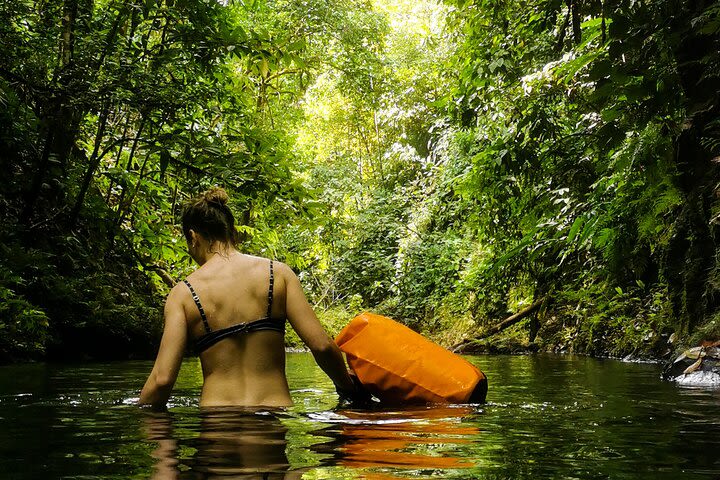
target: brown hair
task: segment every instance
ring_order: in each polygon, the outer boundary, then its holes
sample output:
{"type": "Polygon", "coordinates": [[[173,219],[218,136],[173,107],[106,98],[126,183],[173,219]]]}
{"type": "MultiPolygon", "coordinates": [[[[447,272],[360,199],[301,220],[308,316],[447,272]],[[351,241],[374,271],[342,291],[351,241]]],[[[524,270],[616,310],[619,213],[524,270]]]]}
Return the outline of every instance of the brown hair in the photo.
{"type": "Polygon", "coordinates": [[[229,199],[228,195],[222,187],[213,187],[199,196],[187,201],[182,210],[182,230],[189,243],[191,229],[206,238],[210,243],[217,241],[229,243],[236,247],[238,241],[238,236],[235,226],[235,219],[227,204],[229,199]]]}

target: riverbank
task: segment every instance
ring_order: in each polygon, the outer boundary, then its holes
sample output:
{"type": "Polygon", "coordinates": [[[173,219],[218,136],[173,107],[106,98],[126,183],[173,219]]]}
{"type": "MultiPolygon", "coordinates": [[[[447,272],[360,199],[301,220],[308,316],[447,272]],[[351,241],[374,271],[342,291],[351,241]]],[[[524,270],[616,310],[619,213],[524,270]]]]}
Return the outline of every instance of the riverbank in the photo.
{"type": "Polygon", "coordinates": [[[633,340],[613,338],[609,335],[594,343],[592,350],[587,348],[582,327],[578,325],[569,325],[558,319],[552,323],[541,327],[533,341],[530,340],[528,320],[497,333],[486,337],[472,331],[461,333],[457,341],[458,331],[437,332],[433,336],[437,342],[458,353],[469,354],[530,354],[537,353],[580,354],[598,358],[632,359],[657,362],[669,360],[677,351],[683,349],[683,343],[670,333],[637,335],[633,340]]]}
{"type": "MultiPolygon", "coordinates": [[[[715,318],[700,325],[690,334],[680,335],[675,332],[670,321],[657,315],[637,316],[629,323],[627,315],[613,318],[596,314],[585,321],[568,307],[542,312],[539,318],[529,317],[490,336],[482,335],[494,323],[475,321],[469,313],[462,315],[438,315],[431,321],[405,322],[433,341],[453,351],[466,354],[528,354],[544,352],[588,355],[592,357],[660,361],[666,361],[703,340],[720,338],[720,329],[715,318]],[[537,334],[531,342],[530,329],[537,320],[537,334]]],[[[88,278],[116,279],[109,284],[98,288],[81,302],[73,295],[60,296],[37,292],[33,298],[45,300],[43,312],[48,311],[46,331],[41,338],[45,341],[41,348],[24,352],[19,344],[2,358],[1,364],[32,360],[66,361],[99,360],[152,359],[157,351],[162,330],[162,306],[163,296],[146,275],[138,271],[134,276],[123,268],[119,259],[106,259],[96,265],[95,270],[88,278]],[[124,288],[118,284],[119,272],[124,272],[124,288]]],[[[355,305],[337,304],[327,308],[315,307],[318,318],[330,336],[335,337],[350,320],[365,309],[355,305]]],[[[291,350],[301,350],[305,347],[295,332],[289,327],[286,334],[286,347],[291,350]]],[[[86,278],[67,279],[71,272],[66,272],[64,277],[57,274],[53,283],[85,284],[86,278]]],[[[393,317],[381,308],[374,311],[393,317]]]]}
{"type": "Polygon", "coordinates": [[[680,353],[703,342],[720,338],[719,322],[713,318],[699,325],[691,332],[683,334],[675,330],[668,319],[658,322],[658,317],[638,318],[627,324],[620,323],[616,317],[595,317],[592,322],[582,322],[575,317],[556,312],[546,312],[541,319],[528,318],[492,335],[483,335],[484,327],[468,319],[463,319],[440,324],[440,328],[421,332],[442,346],[458,353],[471,354],[524,354],[541,353],[580,354],[598,358],[611,358],[636,361],[666,362],[673,359],[680,353]],[[531,341],[531,330],[535,321],[538,321],[537,333],[531,341]]]}

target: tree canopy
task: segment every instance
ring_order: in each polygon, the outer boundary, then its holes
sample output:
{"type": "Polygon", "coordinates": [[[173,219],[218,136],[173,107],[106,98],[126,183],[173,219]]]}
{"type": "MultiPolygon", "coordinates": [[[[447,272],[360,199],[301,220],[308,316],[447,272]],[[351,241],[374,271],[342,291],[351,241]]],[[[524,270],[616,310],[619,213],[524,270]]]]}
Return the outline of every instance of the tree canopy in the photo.
{"type": "Polygon", "coordinates": [[[0,185],[4,239],[0,248],[0,360],[53,356],[119,357],[151,354],[161,323],[159,306],[169,285],[193,269],[176,221],[182,201],[215,184],[227,188],[239,224],[243,251],[278,258],[296,269],[331,332],[364,308],[387,314],[449,345],[478,335],[509,314],[540,301],[540,312],[511,329],[525,344],[597,354],[662,353],[672,332],[687,342],[720,335],[718,246],[720,201],[720,2],[529,0],[516,2],[476,0],[377,0],[129,1],[51,0],[39,3],[22,0],[0,6],[0,165],[5,173],[0,185]]]}

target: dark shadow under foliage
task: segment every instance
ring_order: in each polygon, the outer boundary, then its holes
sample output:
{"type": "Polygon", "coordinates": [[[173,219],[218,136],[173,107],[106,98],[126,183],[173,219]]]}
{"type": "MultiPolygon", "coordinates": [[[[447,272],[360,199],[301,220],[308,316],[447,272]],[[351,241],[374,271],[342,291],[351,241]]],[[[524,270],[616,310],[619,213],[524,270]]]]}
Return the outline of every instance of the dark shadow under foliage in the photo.
{"type": "Polygon", "coordinates": [[[136,257],[121,245],[108,252],[107,230],[101,218],[82,218],[72,230],[63,229],[63,216],[34,229],[18,224],[14,218],[3,215],[2,224],[5,229],[0,254],[3,269],[0,279],[0,294],[3,298],[0,314],[0,362],[34,359],[63,360],[149,358],[157,349],[161,324],[162,304],[155,286],[138,267],[136,257]]]}

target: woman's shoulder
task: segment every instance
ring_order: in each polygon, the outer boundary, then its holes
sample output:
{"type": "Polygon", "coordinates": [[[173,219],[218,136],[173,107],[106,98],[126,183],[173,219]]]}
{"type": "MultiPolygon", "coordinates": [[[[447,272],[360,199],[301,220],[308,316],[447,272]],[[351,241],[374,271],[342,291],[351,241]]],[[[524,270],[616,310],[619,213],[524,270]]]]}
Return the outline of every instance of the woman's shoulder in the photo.
{"type": "MultiPolygon", "coordinates": [[[[193,285],[197,284],[201,286],[207,283],[215,283],[228,276],[235,278],[239,276],[247,280],[254,279],[261,281],[266,280],[272,264],[273,275],[276,281],[280,279],[284,282],[296,277],[294,271],[285,263],[281,261],[261,256],[243,253],[239,253],[232,257],[230,263],[210,265],[205,265],[197,269],[186,277],[186,280],[193,285]]],[[[180,289],[187,288],[182,280],[178,285],[180,289]]]]}
{"type": "Polygon", "coordinates": [[[185,280],[181,280],[172,287],[168,293],[166,300],[166,308],[173,304],[184,304],[187,299],[191,298],[191,292],[190,290],[191,286],[185,280]]]}
{"type": "Polygon", "coordinates": [[[261,263],[268,264],[270,263],[271,259],[261,256],[244,253],[238,253],[237,256],[241,261],[259,264],[261,263]]]}
{"type": "Polygon", "coordinates": [[[237,256],[238,264],[243,267],[255,270],[260,270],[264,271],[269,270],[271,262],[273,269],[277,269],[281,263],[276,260],[272,260],[272,259],[260,256],[242,253],[237,256]]]}
{"type": "Polygon", "coordinates": [[[274,277],[276,282],[280,280],[284,283],[291,279],[296,278],[296,275],[292,268],[285,263],[281,261],[260,256],[246,255],[250,261],[254,262],[256,268],[265,269],[269,269],[271,262],[274,277]]]}
{"type": "Polygon", "coordinates": [[[286,276],[290,275],[295,276],[295,274],[291,267],[289,267],[286,263],[277,260],[273,260],[273,267],[275,271],[281,275],[286,276]]]}
{"type": "Polygon", "coordinates": [[[285,272],[289,271],[292,272],[292,269],[288,265],[283,262],[278,260],[260,256],[247,254],[242,253],[241,256],[244,257],[245,261],[257,264],[258,265],[265,265],[268,269],[271,262],[274,269],[272,270],[285,272]]]}

